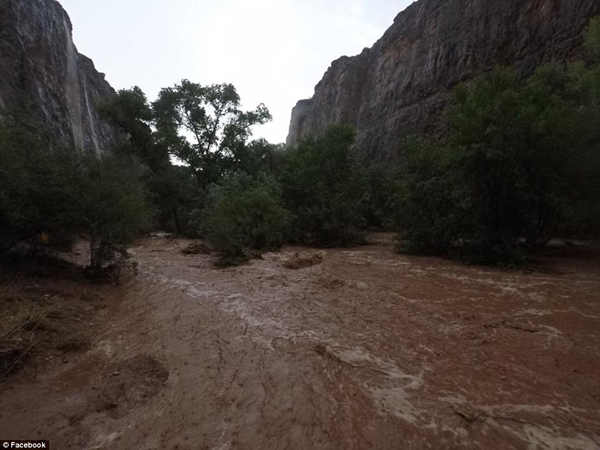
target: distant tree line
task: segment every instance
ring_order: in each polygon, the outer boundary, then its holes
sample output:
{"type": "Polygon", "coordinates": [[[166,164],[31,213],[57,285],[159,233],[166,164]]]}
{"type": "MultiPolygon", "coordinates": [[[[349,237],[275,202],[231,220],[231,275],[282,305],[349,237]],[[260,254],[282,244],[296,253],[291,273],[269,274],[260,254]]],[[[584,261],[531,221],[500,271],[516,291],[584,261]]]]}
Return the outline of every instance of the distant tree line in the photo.
{"type": "Polygon", "coordinates": [[[500,68],[456,88],[447,115],[450,131],[444,138],[413,136],[405,140],[403,153],[394,167],[366,167],[358,162],[355,129],[345,124],[332,124],[319,136],[307,136],[292,148],[252,139],[252,128],[272,119],[264,104],[251,111],[242,111],[238,93],[231,84],[204,86],[186,80],[171,88],[163,89],[152,104],[138,87],[120,91],[114,99],[101,106],[101,114],[121,130],[123,139],[110,151],[100,157],[50,144],[25,127],[8,124],[0,132],[0,255],[26,248],[47,251],[68,247],[78,237],[90,242],[90,265],[99,269],[125,253],[128,244],[139,235],[155,228],[206,240],[218,251],[220,264],[237,263],[290,242],[319,246],[348,246],[362,243],[367,230],[396,231],[400,251],[454,257],[474,263],[509,264],[522,261],[529,249],[542,246],[555,236],[598,236],[600,226],[600,19],[594,19],[585,34],[586,59],[572,64],[546,64],[526,79],[519,78],[511,68],[500,68]]]}

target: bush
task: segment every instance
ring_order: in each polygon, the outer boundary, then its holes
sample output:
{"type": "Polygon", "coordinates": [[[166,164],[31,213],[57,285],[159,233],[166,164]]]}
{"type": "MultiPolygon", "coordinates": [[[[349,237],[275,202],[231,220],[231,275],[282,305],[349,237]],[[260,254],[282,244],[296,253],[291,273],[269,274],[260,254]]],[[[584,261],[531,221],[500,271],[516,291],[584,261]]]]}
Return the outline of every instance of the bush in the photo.
{"type": "Polygon", "coordinates": [[[76,214],[74,198],[76,190],[73,186],[74,174],[77,168],[76,153],[65,149],[44,148],[39,140],[34,139],[22,130],[5,128],[0,131],[0,254],[23,244],[41,249],[50,250],[53,243],[58,241],[63,247],[72,240],[75,230],[73,225],[76,214]]]}
{"type": "Polygon", "coordinates": [[[350,125],[329,125],[322,138],[306,138],[300,141],[297,148],[289,150],[287,166],[282,178],[285,206],[293,213],[292,234],[294,240],[311,245],[327,246],[348,245],[362,243],[365,224],[363,213],[363,197],[366,190],[361,170],[353,151],[356,132],[350,125]]]}
{"type": "Polygon", "coordinates": [[[148,230],[151,211],[146,200],[146,193],[140,179],[139,167],[132,161],[112,155],[97,157],[89,155],[83,159],[83,164],[78,185],[77,202],[77,218],[80,224],[80,231],[90,243],[90,264],[92,269],[98,270],[118,258],[125,258],[128,244],[143,232],[148,230]]]}
{"type": "Polygon", "coordinates": [[[363,199],[364,205],[362,211],[368,230],[373,231],[390,231],[393,227],[393,217],[395,213],[395,199],[390,193],[394,191],[395,183],[396,171],[393,165],[384,166],[374,165],[364,169],[365,187],[365,191],[363,199]]]}
{"type": "Polygon", "coordinates": [[[174,232],[181,236],[193,237],[193,228],[191,213],[197,206],[203,195],[189,167],[172,165],[166,167],[159,171],[148,173],[143,178],[149,192],[149,196],[155,208],[155,226],[159,229],[169,232],[174,232]]]}
{"type": "Polygon", "coordinates": [[[110,155],[98,157],[70,149],[65,149],[33,138],[19,129],[0,130],[0,254],[19,247],[26,247],[29,253],[50,252],[58,248],[64,249],[79,236],[83,236],[90,241],[90,266],[99,269],[119,254],[124,254],[127,243],[145,227],[149,214],[143,188],[138,181],[140,174],[135,163],[110,155]]]}
{"type": "Polygon", "coordinates": [[[459,210],[460,206],[455,191],[458,185],[454,179],[452,154],[449,148],[436,141],[413,136],[406,141],[404,159],[397,175],[397,180],[392,189],[396,198],[395,210],[393,220],[398,233],[398,246],[401,251],[416,254],[446,254],[450,249],[453,241],[457,239],[459,210]]]}
{"type": "Polygon", "coordinates": [[[589,25],[585,32],[584,46],[588,57],[592,63],[600,63],[600,15],[591,20],[589,25]]]}
{"type": "Polygon", "coordinates": [[[524,249],[544,245],[555,235],[583,231],[586,224],[598,223],[598,173],[600,164],[598,120],[600,116],[600,73],[579,63],[567,68],[555,64],[542,66],[527,80],[519,80],[511,69],[499,68],[492,73],[456,90],[455,101],[449,112],[451,132],[447,141],[413,140],[407,147],[407,161],[398,185],[400,215],[396,220],[404,249],[420,253],[455,255],[469,262],[511,264],[522,260],[524,249]]]}
{"type": "Polygon", "coordinates": [[[258,255],[262,252],[279,248],[284,242],[289,222],[289,214],[281,205],[281,195],[279,187],[273,180],[265,178],[258,181],[243,173],[237,173],[224,178],[222,182],[213,186],[209,193],[208,204],[203,213],[203,226],[204,236],[219,254],[219,263],[223,265],[238,263],[258,255]]]}

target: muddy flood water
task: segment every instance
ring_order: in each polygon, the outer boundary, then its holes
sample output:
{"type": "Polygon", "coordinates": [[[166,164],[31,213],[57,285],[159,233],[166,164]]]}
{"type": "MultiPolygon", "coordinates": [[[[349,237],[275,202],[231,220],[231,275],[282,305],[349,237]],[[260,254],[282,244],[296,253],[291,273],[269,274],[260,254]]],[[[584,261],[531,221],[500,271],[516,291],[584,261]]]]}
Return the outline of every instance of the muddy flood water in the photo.
{"type": "Polygon", "coordinates": [[[181,254],[190,241],[154,237],[138,243],[132,250],[139,264],[139,277],[109,291],[90,350],[63,360],[50,360],[33,371],[25,371],[0,390],[0,431],[10,439],[49,439],[53,449],[306,450],[337,449],[503,449],[600,449],[600,260],[592,257],[546,257],[534,272],[463,266],[446,260],[395,255],[389,236],[374,236],[370,245],[354,249],[315,250],[288,248],[237,268],[215,269],[210,256],[181,254]],[[298,252],[314,264],[296,269],[288,268],[298,252]]]}

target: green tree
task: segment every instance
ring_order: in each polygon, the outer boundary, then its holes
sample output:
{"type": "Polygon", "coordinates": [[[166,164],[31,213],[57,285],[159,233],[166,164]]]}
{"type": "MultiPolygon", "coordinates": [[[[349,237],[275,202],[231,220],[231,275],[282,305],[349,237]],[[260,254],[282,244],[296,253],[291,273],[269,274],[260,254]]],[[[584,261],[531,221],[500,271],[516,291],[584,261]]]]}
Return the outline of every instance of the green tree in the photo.
{"type": "Polygon", "coordinates": [[[243,173],[237,173],[226,177],[218,184],[211,188],[206,209],[203,212],[203,225],[205,237],[219,253],[219,262],[224,265],[239,262],[258,255],[262,252],[279,248],[284,242],[289,220],[289,214],[281,205],[281,194],[279,186],[271,179],[265,178],[257,180],[243,173]]]}
{"type": "Polygon", "coordinates": [[[289,150],[287,166],[282,176],[285,205],[293,214],[293,238],[299,242],[324,246],[347,245],[362,242],[365,223],[363,215],[363,199],[365,188],[363,176],[353,150],[356,132],[351,126],[335,124],[329,126],[320,138],[307,137],[299,142],[297,148],[289,150]]]}
{"type": "Polygon", "coordinates": [[[209,185],[219,181],[226,172],[244,171],[254,176],[273,171],[277,162],[277,147],[261,139],[248,143],[253,125],[264,123],[272,117],[262,104],[254,111],[245,112],[240,109],[240,99],[233,85],[202,86],[185,80],[179,86],[162,90],[157,101],[150,105],[144,93],[138,88],[120,91],[115,98],[104,104],[101,110],[104,116],[123,131],[123,138],[117,148],[119,153],[141,160],[150,170],[144,177],[145,183],[151,193],[151,198],[157,210],[156,219],[160,227],[169,230],[174,229],[179,234],[192,236],[197,234],[197,215],[191,214],[194,210],[202,207],[209,185]],[[184,166],[172,164],[171,155],[183,162],[184,166]],[[191,181],[192,176],[197,179],[195,185],[191,181]]]}
{"type": "Polygon", "coordinates": [[[595,64],[600,64],[600,16],[592,19],[588,27],[585,32],[584,37],[584,47],[591,62],[595,64]]]}
{"type": "Polygon", "coordinates": [[[75,191],[74,178],[78,165],[76,152],[58,147],[47,147],[39,139],[20,128],[2,128],[0,132],[0,253],[7,251],[22,243],[45,246],[54,242],[67,243],[76,231],[77,213],[73,200],[75,191]],[[42,240],[41,235],[48,238],[42,240]]]}
{"type": "Polygon", "coordinates": [[[124,254],[127,244],[145,227],[149,212],[145,199],[145,192],[139,181],[140,167],[131,160],[112,155],[97,156],[72,149],[43,144],[36,138],[18,129],[0,131],[0,254],[23,245],[32,251],[52,251],[58,243],[62,246],[81,235],[90,241],[90,263],[95,269],[99,269],[119,253],[124,254]]]}
{"type": "Polygon", "coordinates": [[[150,220],[150,209],[146,200],[146,191],[140,180],[140,167],[129,161],[110,154],[102,157],[96,157],[92,155],[84,155],[82,167],[78,174],[77,192],[75,196],[77,212],[77,222],[80,233],[88,240],[90,247],[90,265],[92,269],[99,270],[119,256],[125,256],[128,244],[148,228],[150,220]]]}
{"type": "Polygon", "coordinates": [[[404,158],[396,176],[396,181],[387,192],[395,194],[393,204],[394,208],[393,221],[399,233],[398,239],[399,249],[404,252],[418,254],[448,254],[462,230],[460,224],[464,206],[459,200],[462,195],[461,182],[458,178],[457,164],[452,150],[448,145],[433,139],[427,139],[419,137],[412,137],[406,141],[404,158]]]}
{"type": "Polygon", "coordinates": [[[283,168],[285,157],[285,150],[282,144],[272,144],[263,138],[246,143],[240,143],[232,150],[232,159],[231,170],[236,171],[240,171],[256,177],[262,174],[269,174],[274,176],[283,168]]]}
{"type": "Polygon", "coordinates": [[[190,214],[195,208],[201,195],[195,178],[190,168],[185,166],[169,165],[163,170],[146,175],[144,179],[149,191],[150,197],[156,209],[155,220],[157,227],[168,232],[175,232],[181,236],[192,236],[194,232],[190,219],[190,214]]]}
{"type": "Polygon", "coordinates": [[[159,227],[168,231],[175,231],[181,235],[188,233],[189,229],[188,218],[190,210],[195,206],[196,200],[199,195],[197,184],[193,182],[193,172],[190,167],[172,165],[167,146],[159,140],[155,128],[156,121],[154,112],[145,95],[138,86],[128,90],[122,90],[112,99],[102,105],[101,110],[102,116],[120,128],[123,133],[123,138],[116,148],[118,154],[134,158],[143,162],[149,170],[142,174],[142,178],[150,193],[150,197],[156,209],[155,219],[159,227]]]}
{"type": "Polygon", "coordinates": [[[100,114],[123,132],[123,138],[116,150],[121,153],[137,157],[142,161],[154,172],[159,172],[170,166],[169,154],[166,147],[159,145],[153,128],[155,124],[154,112],[143,91],[138,86],[131,89],[120,90],[115,97],[100,105],[100,114]]]}
{"type": "Polygon", "coordinates": [[[542,66],[528,79],[521,81],[511,69],[501,68],[456,89],[454,104],[449,112],[451,132],[448,140],[409,147],[406,167],[400,185],[401,213],[404,217],[397,221],[404,247],[420,252],[447,254],[453,253],[472,262],[485,263],[519,261],[524,247],[541,245],[557,234],[580,232],[598,219],[598,186],[600,128],[598,72],[579,63],[568,67],[552,64],[542,66]]]}
{"type": "Polygon", "coordinates": [[[256,110],[244,112],[240,108],[240,98],[234,86],[230,84],[203,86],[184,79],[181,84],[161,91],[158,99],[153,105],[156,121],[158,141],[168,149],[170,153],[190,166],[198,179],[202,189],[206,189],[210,184],[219,180],[225,169],[230,166],[234,151],[251,137],[251,130],[254,125],[267,123],[272,118],[268,110],[262,103],[256,110]]]}
{"type": "Polygon", "coordinates": [[[471,87],[458,90],[456,107],[451,111],[453,130],[453,145],[462,150],[461,167],[466,185],[470,187],[468,200],[476,217],[472,224],[477,224],[479,234],[487,236],[493,241],[507,241],[505,245],[513,245],[522,237],[532,244],[546,241],[567,225],[568,211],[581,195],[588,196],[588,191],[576,188],[587,180],[580,172],[585,166],[597,168],[598,129],[590,126],[589,121],[598,121],[598,94],[586,76],[590,73],[580,63],[567,68],[556,64],[540,66],[532,77],[521,83],[509,69],[499,69],[488,77],[479,79],[471,87]]]}
{"type": "Polygon", "coordinates": [[[365,219],[368,229],[372,231],[390,231],[393,227],[393,218],[397,205],[395,205],[395,198],[389,193],[393,192],[395,185],[395,178],[397,174],[393,164],[385,166],[377,165],[368,166],[364,168],[365,187],[363,215],[365,219]]]}

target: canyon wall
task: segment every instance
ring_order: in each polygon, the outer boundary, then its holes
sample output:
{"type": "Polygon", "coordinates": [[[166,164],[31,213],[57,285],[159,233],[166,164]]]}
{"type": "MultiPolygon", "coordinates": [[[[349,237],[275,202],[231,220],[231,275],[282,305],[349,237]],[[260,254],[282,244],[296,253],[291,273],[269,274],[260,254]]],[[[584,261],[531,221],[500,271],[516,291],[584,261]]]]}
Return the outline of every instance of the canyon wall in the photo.
{"type": "Polygon", "coordinates": [[[96,109],[99,102],[114,95],[114,91],[105,79],[104,75],[98,72],[90,59],[78,53],[72,38],[72,26],[69,17],[60,4],[54,0],[0,0],[0,120],[18,119],[42,128],[61,143],[98,152],[106,150],[116,139],[116,131],[100,119],[96,109]]]}
{"type": "Polygon", "coordinates": [[[305,134],[318,134],[331,122],[348,122],[358,128],[358,145],[365,159],[382,163],[396,157],[403,137],[416,132],[438,131],[453,86],[500,65],[514,66],[521,74],[530,73],[540,63],[552,61],[567,61],[578,56],[581,49],[582,33],[591,17],[600,14],[600,0],[419,0],[398,15],[393,24],[374,46],[353,57],[343,57],[334,61],[317,86],[313,98],[299,102],[292,112],[288,144],[293,145],[305,134]]]}

